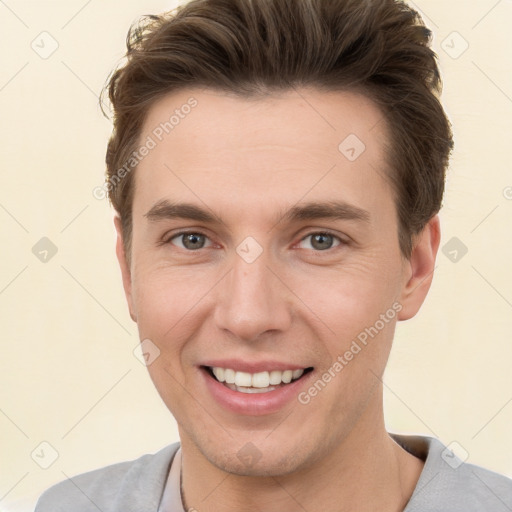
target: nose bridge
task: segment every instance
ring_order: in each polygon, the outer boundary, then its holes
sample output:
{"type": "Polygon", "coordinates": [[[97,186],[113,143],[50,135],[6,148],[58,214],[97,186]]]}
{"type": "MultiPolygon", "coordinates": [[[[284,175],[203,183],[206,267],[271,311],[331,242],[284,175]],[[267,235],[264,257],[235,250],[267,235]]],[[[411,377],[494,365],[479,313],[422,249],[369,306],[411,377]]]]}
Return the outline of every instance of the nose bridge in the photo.
{"type": "Polygon", "coordinates": [[[285,330],[289,325],[291,317],[284,287],[280,283],[267,266],[270,262],[264,253],[253,260],[244,258],[243,251],[241,256],[239,250],[233,259],[232,270],[227,276],[220,291],[221,295],[216,306],[216,321],[219,328],[229,331],[238,338],[248,340],[254,340],[263,333],[268,331],[285,330]]]}

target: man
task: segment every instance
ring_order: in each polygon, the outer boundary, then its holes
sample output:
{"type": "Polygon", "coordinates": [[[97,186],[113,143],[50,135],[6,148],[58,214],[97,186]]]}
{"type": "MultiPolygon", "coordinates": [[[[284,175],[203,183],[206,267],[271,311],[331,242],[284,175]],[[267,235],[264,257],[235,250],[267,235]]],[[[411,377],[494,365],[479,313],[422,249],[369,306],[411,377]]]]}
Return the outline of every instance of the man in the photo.
{"type": "Polygon", "coordinates": [[[178,424],[180,441],[154,454],[80,475],[54,486],[40,498],[36,511],[268,511],[504,511],[512,509],[512,480],[472,465],[446,462],[454,456],[435,438],[389,434],[384,426],[382,378],[397,322],[416,315],[429,290],[440,238],[439,213],[452,140],[450,124],[438,100],[441,84],[435,55],[429,47],[430,34],[415,11],[395,0],[193,0],[171,15],[150,18],[130,33],[126,63],[111,76],[108,90],[115,114],[115,127],[107,152],[107,191],[116,211],[117,251],[131,318],[137,323],[152,380],[178,424]]]}

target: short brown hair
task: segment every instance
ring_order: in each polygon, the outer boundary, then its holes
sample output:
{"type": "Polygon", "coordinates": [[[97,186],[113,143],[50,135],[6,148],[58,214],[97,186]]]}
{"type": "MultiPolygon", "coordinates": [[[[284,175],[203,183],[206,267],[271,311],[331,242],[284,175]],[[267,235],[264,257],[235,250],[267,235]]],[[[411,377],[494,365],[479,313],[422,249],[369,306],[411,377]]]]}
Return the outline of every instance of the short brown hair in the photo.
{"type": "Polygon", "coordinates": [[[116,174],[125,164],[136,147],[147,112],[153,103],[167,93],[194,87],[206,87],[229,92],[242,97],[258,96],[308,85],[326,91],[344,90],[363,93],[377,104],[383,112],[391,139],[386,161],[395,193],[401,253],[409,259],[414,237],[441,208],[446,170],[453,145],[451,126],[439,101],[442,86],[436,55],[430,47],[432,34],[416,11],[401,1],[391,0],[193,0],[161,16],[145,16],[128,32],[126,62],[111,75],[106,88],[114,111],[114,129],[108,145],[106,160],[109,199],[121,218],[125,248],[129,257],[132,231],[133,173],[116,174]]]}

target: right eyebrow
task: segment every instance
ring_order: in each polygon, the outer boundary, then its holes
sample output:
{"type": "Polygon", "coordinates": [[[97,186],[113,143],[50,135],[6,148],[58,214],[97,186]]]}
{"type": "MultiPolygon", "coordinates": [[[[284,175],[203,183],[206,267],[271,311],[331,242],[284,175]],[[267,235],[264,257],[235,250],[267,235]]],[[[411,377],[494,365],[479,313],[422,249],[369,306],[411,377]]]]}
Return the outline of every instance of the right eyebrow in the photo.
{"type": "Polygon", "coordinates": [[[219,222],[219,219],[207,210],[190,203],[171,203],[167,200],[163,199],[154,204],[151,208],[145,215],[149,221],[156,222],[161,220],[181,218],[200,222],[213,223],[219,222]]]}

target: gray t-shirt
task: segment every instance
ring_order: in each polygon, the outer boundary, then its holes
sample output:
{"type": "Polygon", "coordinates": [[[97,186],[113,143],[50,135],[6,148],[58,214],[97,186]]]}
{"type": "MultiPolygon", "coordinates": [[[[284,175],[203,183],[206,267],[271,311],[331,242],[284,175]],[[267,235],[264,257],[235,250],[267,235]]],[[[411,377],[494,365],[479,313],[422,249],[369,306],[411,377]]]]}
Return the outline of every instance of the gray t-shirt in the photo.
{"type": "MultiPolygon", "coordinates": [[[[180,494],[180,471],[181,463],[179,443],[174,443],[153,454],[147,454],[133,461],[123,462],[85,473],[58,483],[44,492],[39,499],[34,512],[184,512],[180,494]]],[[[512,480],[506,477],[474,465],[462,462],[438,440],[430,437],[390,434],[393,439],[410,453],[426,462],[412,496],[403,512],[512,512],[512,480]]]]}

